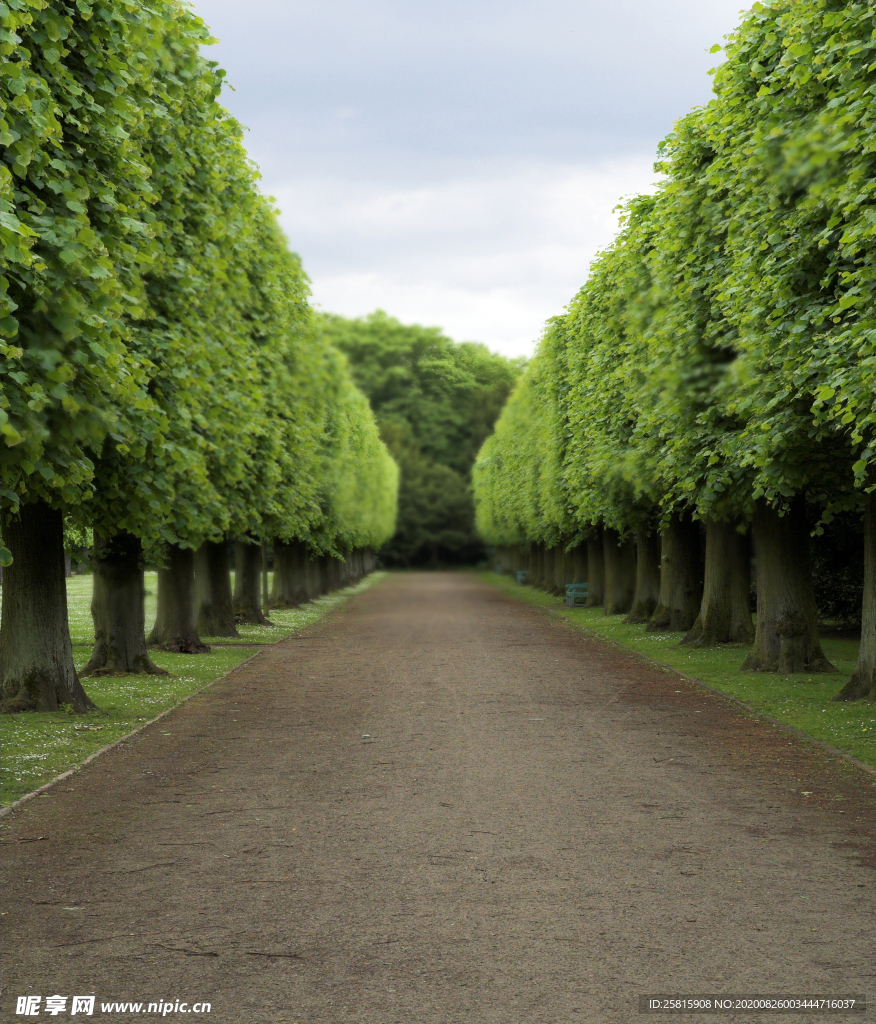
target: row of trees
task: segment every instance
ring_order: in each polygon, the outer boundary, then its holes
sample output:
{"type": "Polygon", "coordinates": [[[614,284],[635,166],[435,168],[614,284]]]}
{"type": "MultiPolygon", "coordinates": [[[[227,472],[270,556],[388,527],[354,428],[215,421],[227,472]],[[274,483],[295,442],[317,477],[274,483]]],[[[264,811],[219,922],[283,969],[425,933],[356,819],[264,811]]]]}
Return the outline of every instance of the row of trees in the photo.
{"type": "Polygon", "coordinates": [[[4,577],[0,656],[5,709],[53,709],[63,702],[83,711],[90,703],[75,672],[67,627],[63,559],[63,523],[93,527],[95,559],[94,617],[98,642],[88,670],[109,672],[154,671],[143,637],[143,565],[148,559],[160,563],[158,620],[151,641],[172,650],[201,650],[197,623],[210,636],[234,630],[227,536],[237,537],[237,618],[259,620],[258,575],[264,541],[277,542],[278,602],[291,602],[290,564],[302,556],[336,578],[335,562],[354,575],[368,568],[363,553],[378,547],[393,533],[398,470],[382,442],[366,399],[353,383],[346,360],[317,329],[300,260],[289,250],[241,143],[242,128],[218,103],[223,73],[199,51],[211,39],[202,21],[177,0],[121,5],[113,0],[15,0],[4,15],[0,184],[8,271],[3,288],[0,495],[4,544],[14,560],[4,577]]]}
{"type": "Polygon", "coordinates": [[[479,529],[494,544],[528,550],[534,579],[545,579],[544,558],[575,553],[575,576],[589,578],[589,603],[657,629],[684,630],[686,644],[753,643],[744,667],[757,671],[832,672],[819,641],[808,548],[811,523],[864,518],[865,552],[862,641],[857,669],[842,698],[876,695],[876,388],[876,61],[876,12],[872,4],[834,0],[780,0],[754,6],[728,44],[711,103],[683,118],[664,145],[658,169],[666,175],[655,194],[629,202],[618,238],[596,261],[587,282],[562,316],[550,320],[536,356],[479,456],[474,475],[479,529]],[[754,628],[749,605],[750,535],[756,556],[757,620],[754,628]]]}
{"type": "Polygon", "coordinates": [[[470,475],[478,450],[490,432],[521,370],[520,361],[507,359],[474,342],[455,343],[435,328],[403,324],[379,310],[363,319],[351,319],[329,314],[322,319],[323,335],[349,358],[355,381],[369,399],[383,438],[400,468],[399,509],[396,533],[380,553],[384,564],[400,566],[477,563],[486,553],[476,530],[470,475]]]}

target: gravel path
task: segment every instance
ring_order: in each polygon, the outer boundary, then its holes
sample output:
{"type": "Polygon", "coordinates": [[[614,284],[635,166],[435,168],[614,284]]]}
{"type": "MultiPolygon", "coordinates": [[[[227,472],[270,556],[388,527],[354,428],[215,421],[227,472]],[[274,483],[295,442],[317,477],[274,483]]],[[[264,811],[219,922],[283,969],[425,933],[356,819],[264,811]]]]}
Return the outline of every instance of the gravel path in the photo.
{"type": "MultiPolygon", "coordinates": [[[[97,994],[96,1019],[130,1021],[131,1014],[100,1013],[100,1000],[209,1000],[213,1022],[329,1024],[440,1024],[674,1021],[691,1017],[638,1015],[639,994],[868,993],[874,995],[875,780],[679,679],[501,595],[469,574],[393,574],[299,637],[273,647],[154,726],[2,820],[4,956],[3,1021],[14,1019],[17,995],[97,994]]],[[[872,1008],[866,1016],[818,1015],[817,1020],[875,1020],[872,1008]]],[[[720,1015],[733,1022],[768,1019],[748,1012],[720,1015]]]]}

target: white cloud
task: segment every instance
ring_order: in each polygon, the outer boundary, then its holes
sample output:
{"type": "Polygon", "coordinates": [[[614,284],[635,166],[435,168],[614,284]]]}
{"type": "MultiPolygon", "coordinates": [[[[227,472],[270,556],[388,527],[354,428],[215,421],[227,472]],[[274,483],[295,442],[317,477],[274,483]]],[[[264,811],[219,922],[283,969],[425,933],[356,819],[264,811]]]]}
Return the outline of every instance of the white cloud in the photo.
{"type": "Polygon", "coordinates": [[[650,190],[655,179],[651,158],[645,156],[609,162],[593,167],[500,164],[470,168],[465,175],[408,188],[374,182],[352,182],[346,178],[301,180],[273,189],[292,247],[299,251],[312,278],[314,301],[324,309],[355,317],[381,307],[403,321],[438,325],[458,340],[479,340],[508,355],[530,354],[547,318],[561,312],[585,279],[592,259],[613,237],[617,229],[616,205],[622,197],[650,190]]]}
{"type": "Polygon", "coordinates": [[[660,141],[692,106],[707,102],[712,88],[707,71],[720,60],[709,49],[738,23],[741,0],[444,0],[440,3],[380,0],[194,0],[196,9],[223,42],[207,53],[229,72],[222,99],[248,128],[246,147],[262,170],[264,191],[277,196],[291,244],[302,256],[320,306],[348,315],[363,315],[379,306],[404,321],[440,325],[452,338],[481,340],[507,353],[529,352],[547,317],[559,313],[584,281],[592,256],[614,236],[618,198],[647,189],[653,181],[652,158],[660,141]]]}

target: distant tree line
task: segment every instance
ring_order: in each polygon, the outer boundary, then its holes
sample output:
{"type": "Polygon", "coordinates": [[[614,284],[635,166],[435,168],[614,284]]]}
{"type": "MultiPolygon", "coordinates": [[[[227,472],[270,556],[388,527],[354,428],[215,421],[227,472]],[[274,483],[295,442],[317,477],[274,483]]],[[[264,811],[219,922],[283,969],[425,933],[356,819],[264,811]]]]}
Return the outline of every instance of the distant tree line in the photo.
{"type": "Polygon", "coordinates": [[[396,567],[474,564],[485,557],[484,545],[475,528],[470,473],[479,448],[489,434],[522,368],[522,363],[493,353],[481,344],[452,342],[437,329],[406,325],[380,311],[360,320],[326,315],[322,321],[323,336],[347,355],[356,382],[369,399],[383,438],[400,468],[399,507],[396,531],[379,553],[383,563],[396,567]]]}
{"type": "Polygon", "coordinates": [[[91,706],[74,666],[66,615],[63,526],[93,529],[95,647],[86,673],[156,673],[144,637],[143,568],[148,559],[159,564],[158,617],[150,643],[174,651],[204,651],[200,635],[234,635],[236,623],[262,620],[259,574],[265,543],[275,543],[274,604],[291,604],[371,569],[374,552],[394,530],[398,469],[381,440],[366,398],[354,385],[345,357],[317,329],[300,260],[289,251],[241,143],[242,129],[218,102],[223,73],[199,51],[211,39],[202,21],[177,0],[122,5],[113,0],[17,0],[4,10],[0,184],[5,247],[1,319],[0,476],[4,572],[0,662],[5,710],[91,706]],[[236,538],[235,592],[231,592],[228,538],[236,538]]]}
{"type": "MultiPolygon", "coordinates": [[[[857,668],[840,699],[876,696],[876,149],[876,9],[871,3],[830,0],[778,0],[754,6],[728,44],[711,103],[683,118],[663,146],[659,168],[666,176],[655,193],[628,202],[618,239],[599,258],[565,314],[549,321],[538,352],[477,459],[474,478],[480,532],[512,567],[527,567],[534,583],[589,581],[589,603],[655,630],[685,630],[684,643],[703,646],[732,642],[751,644],[744,668],[785,673],[833,671],[820,645],[809,536],[833,529],[831,552],[847,559],[850,536],[861,541],[857,574],[845,575],[834,604],[848,608],[857,578],[863,635],[857,668]],[[756,565],[756,626],[752,620],[749,595],[752,538],[756,565]]],[[[818,569],[822,581],[832,572],[822,559],[818,569]]]]}

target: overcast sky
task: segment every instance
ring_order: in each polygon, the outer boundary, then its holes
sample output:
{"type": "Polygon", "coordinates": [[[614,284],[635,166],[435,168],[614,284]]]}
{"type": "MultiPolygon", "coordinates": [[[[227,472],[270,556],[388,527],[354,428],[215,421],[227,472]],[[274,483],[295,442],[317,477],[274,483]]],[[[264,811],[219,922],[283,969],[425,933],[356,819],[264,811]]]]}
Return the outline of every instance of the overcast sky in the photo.
{"type": "Polygon", "coordinates": [[[710,98],[709,70],[720,58],[707,51],[737,25],[744,2],[733,0],[197,0],[193,4],[220,41],[208,54],[229,72],[224,102],[248,129],[247,148],[262,170],[264,190],[277,199],[291,246],[300,253],[312,281],[314,302],[326,310],[357,317],[379,307],[404,321],[440,326],[456,340],[479,340],[508,355],[529,354],[546,318],[560,312],[586,278],[591,259],[614,235],[618,199],[651,187],[655,149],[677,118],[710,98]]]}

